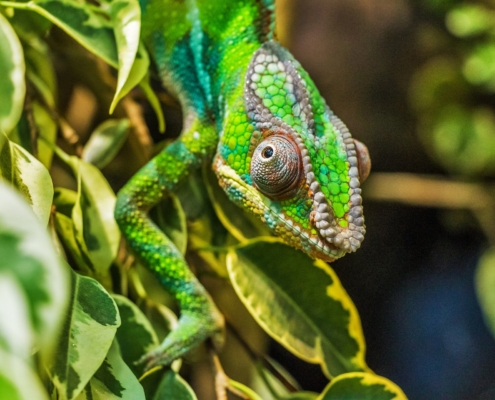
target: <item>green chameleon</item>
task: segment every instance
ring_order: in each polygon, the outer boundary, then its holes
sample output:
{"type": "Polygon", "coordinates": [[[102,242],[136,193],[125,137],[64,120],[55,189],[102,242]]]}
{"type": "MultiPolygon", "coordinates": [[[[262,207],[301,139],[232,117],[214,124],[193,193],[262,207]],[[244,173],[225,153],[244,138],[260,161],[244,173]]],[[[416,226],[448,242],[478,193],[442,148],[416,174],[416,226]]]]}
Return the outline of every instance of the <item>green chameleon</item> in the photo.
{"type": "Polygon", "coordinates": [[[288,51],[275,42],[274,0],[139,0],[142,11],[142,37],[153,57],[163,83],[180,101],[184,113],[183,130],[179,138],[143,167],[118,194],[115,215],[126,241],[142,262],[155,273],[161,283],[176,299],[181,311],[178,325],[158,348],[144,356],[142,360],[148,369],[158,365],[167,365],[208,338],[219,344],[223,335],[223,318],[208,294],[188,267],[184,258],[171,241],[147,216],[147,212],[169,192],[175,191],[194,169],[210,163],[230,200],[256,216],[288,244],[305,252],[311,257],[331,261],[359,248],[365,233],[360,184],[369,172],[369,159],[366,147],[352,138],[347,128],[330,110],[307,73],[288,51]]]}

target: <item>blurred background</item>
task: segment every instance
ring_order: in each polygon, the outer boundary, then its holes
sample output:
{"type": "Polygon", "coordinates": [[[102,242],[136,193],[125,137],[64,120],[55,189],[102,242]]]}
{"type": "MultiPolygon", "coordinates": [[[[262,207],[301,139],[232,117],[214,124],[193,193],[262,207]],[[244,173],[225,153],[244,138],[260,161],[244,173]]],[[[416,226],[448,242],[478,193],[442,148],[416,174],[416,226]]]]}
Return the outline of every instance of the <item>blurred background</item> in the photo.
{"type": "MultiPolygon", "coordinates": [[[[374,371],[395,381],[412,400],[441,399],[495,399],[495,341],[484,321],[476,293],[475,277],[477,266],[494,241],[493,180],[495,169],[495,1],[420,0],[288,0],[278,2],[280,38],[310,74],[333,110],[348,126],[353,136],[368,145],[373,164],[371,177],[363,186],[367,236],[360,251],[332,264],[360,312],[368,348],[367,360],[374,371]]],[[[294,360],[285,363],[297,377],[304,373],[307,389],[319,390],[324,383],[318,371],[294,360]]],[[[274,345],[272,351],[275,357],[287,356],[274,345]]]]}

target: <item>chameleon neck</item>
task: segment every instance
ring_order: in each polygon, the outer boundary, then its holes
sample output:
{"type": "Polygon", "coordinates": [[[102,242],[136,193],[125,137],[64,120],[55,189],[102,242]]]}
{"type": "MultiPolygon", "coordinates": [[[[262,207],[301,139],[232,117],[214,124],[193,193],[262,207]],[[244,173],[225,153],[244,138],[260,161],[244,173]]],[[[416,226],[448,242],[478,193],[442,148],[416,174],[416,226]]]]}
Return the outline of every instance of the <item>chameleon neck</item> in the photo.
{"type": "Polygon", "coordinates": [[[220,132],[225,111],[235,99],[242,95],[243,84],[248,65],[253,55],[264,42],[273,38],[274,24],[273,5],[271,0],[230,1],[220,0],[187,0],[183,1],[161,0],[140,0],[143,16],[142,36],[155,59],[160,76],[164,83],[179,99],[187,118],[191,113],[203,121],[210,121],[220,132]]]}

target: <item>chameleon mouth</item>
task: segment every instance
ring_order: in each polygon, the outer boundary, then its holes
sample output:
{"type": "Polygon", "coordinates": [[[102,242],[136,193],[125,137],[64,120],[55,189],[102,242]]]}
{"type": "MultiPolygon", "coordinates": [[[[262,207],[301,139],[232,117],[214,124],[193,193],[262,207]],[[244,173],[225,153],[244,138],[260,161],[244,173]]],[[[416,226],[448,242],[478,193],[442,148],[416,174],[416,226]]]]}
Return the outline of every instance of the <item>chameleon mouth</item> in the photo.
{"type": "Polygon", "coordinates": [[[328,261],[332,261],[345,255],[349,251],[339,247],[334,244],[327,241],[321,233],[317,235],[310,234],[281,213],[277,213],[273,211],[273,201],[262,195],[253,187],[241,179],[237,174],[234,169],[227,165],[218,154],[214,162],[215,166],[215,170],[220,184],[231,200],[243,208],[249,210],[260,218],[280,237],[288,244],[302,250],[312,257],[328,261]]]}

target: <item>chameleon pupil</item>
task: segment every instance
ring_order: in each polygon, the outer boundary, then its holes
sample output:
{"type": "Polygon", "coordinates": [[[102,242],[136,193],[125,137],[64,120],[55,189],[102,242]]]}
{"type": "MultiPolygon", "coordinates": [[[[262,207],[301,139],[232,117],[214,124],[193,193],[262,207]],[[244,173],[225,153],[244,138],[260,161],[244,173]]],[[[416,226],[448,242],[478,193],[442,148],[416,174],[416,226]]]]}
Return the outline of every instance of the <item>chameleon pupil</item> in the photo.
{"type": "Polygon", "coordinates": [[[263,152],[263,157],[267,159],[272,157],[274,153],[274,151],[272,147],[266,147],[263,152]]]}

